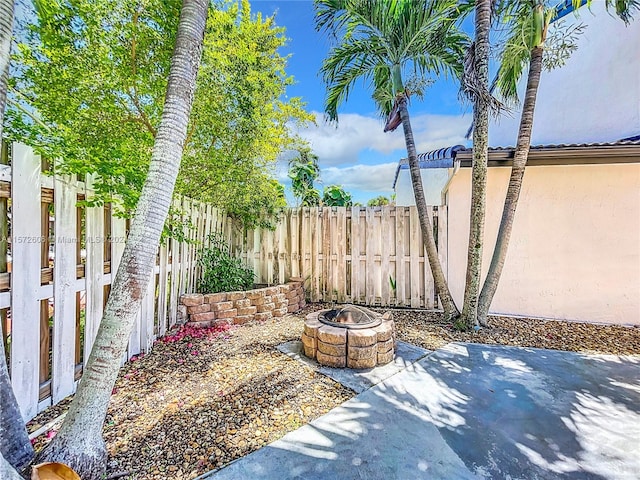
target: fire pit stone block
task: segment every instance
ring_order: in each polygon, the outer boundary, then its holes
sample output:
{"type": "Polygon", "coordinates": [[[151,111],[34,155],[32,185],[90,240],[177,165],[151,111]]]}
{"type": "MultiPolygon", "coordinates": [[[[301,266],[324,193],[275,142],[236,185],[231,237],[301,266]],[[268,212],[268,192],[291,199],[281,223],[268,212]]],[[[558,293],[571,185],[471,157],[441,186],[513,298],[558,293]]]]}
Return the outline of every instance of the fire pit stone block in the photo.
{"type": "Polygon", "coordinates": [[[347,348],[346,344],[332,344],[323,342],[319,340],[317,342],[317,351],[326,355],[337,356],[345,356],[346,354],[347,348]]]}
{"type": "Polygon", "coordinates": [[[372,327],[371,329],[353,330],[348,330],[348,341],[350,346],[363,347],[372,346],[377,343],[377,333],[372,327]]]}
{"type": "Polygon", "coordinates": [[[345,345],[347,337],[347,330],[342,328],[334,327],[327,325],[322,325],[318,330],[317,337],[320,341],[331,344],[338,345],[345,345]]]}
{"type": "Polygon", "coordinates": [[[365,369],[374,368],[377,364],[377,357],[375,356],[370,358],[359,359],[347,358],[347,367],[355,369],[365,369]]]}
{"type": "Polygon", "coordinates": [[[346,365],[346,356],[333,356],[324,354],[318,351],[316,355],[318,362],[323,365],[336,368],[344,368],[346,365]]]}
{"type": "Polygon", "coordinates": [[[393,330],[393,326],[387,321],[383,321],[381,325],[373,328],[377,335],[377,341],[380,342],[389,340],[392,338],[393,330]]]}
{"type": "Polygon", "coordinates": [[[377,345],[373,345],[364,347],[356,347],[349,344],[348,355],[349,359],[358,360],[370,359],[372,358],[377,360],[377,355],[378,351],[377,349],[377,345]]]}
{"type": "Polygon", "coordinates": [[[389,351],[394,349],[394,343],[393,339],[388,339],[390,340],[382,341],[377,343],[377,349],[378,353],[385,353],[389,351]]]}
{"type": "Polygon", "coordinates": [[[391,362],[394,358],[394,351],[393,349],[383,353],[379,352],[378,352],[377,356],[377,360],[378,364],[386,364],[391,362]]]}
{"type": "Polygon", "coordinates": [[[317,333],[319,328],[323,325],[318,319],[317,321],[317,317],[316,315],[316,319],[311,319],[306,321],[304,325],[304,334],[311,337],[317,337],[317,333]]]}

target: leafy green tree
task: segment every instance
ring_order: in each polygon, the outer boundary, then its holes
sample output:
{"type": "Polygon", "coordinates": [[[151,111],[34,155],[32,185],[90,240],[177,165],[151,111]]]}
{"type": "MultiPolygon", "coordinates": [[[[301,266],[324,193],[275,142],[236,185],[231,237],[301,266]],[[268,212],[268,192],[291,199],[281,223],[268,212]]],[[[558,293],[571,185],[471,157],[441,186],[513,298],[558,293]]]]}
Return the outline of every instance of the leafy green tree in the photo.
{"type": "MultiPolygon", "coordinates": [[[[517,100],[517,83],[528,68],[526,87],[523,103],[520,123],[510,178],[497,237],[489,269],[478,300],[477,317],[480,325],[486,325],[489,308],[496,292],[505,261],[530,147],[537,93],[543,67],[554,68],[562,65],[568,56],[575,48],[571,31],[555,39],[557,44],[547,44],[550,23],[555,15],[555,8],[544,0],[502,0],[497,7],[510,32],[501,53],[497,85],[502,96],[511,100],[517,100]],[[549,54],[545,62],[545,52],[549,54]]],[[[627,24],[631,21],[634,13],[640,8],[640,3],[636,0],[606,0],[606,9],[614,9],[617,15],[627,24]]],[[[579,0],[572,0],[575,10],[583,3],[579,0]]]]}
{"type": "Polygon", "coordinates": [[[293,78],[285,75],[286,57],[279,56],[278,51],[286,42],[283,28],[276,27],[274,18],[251,14],[249,2],[244,0],[239,11],[235,4],[224,10],[211,10],[208,21],[208,31],[194,108],[190,146],[194,147],[184,162],[177,186],[180,192],[210,202],[223,208],[228,213],[242,219],[245,227],[268,226],[278,211],[287,205],[281,185],[274,181],[271,175],[275,161],[282,151],[293,147],[296,142],[288,127],[290,121],[300,124],[313,119],[306,113],[299,98],[284,100],[287,87],[293,83],[293,78]]]}
{"type": "Polygon", "coordinates": [[[292,183],[292,191],[294,196],[299,199],[301,207],[312,207],[320,205],[321,200],[319,191],[314,187],[314,182],[318,180],[320,174],[320,170],[318,164],[318,157],[307,147],[300,147],[298,151],[298,155],[289,161],[289,168],[288,175],[292,183]]]}
{"type": "MultiPolygon", "coordinates": [[[[145,179],[161,113],[171,53],[181,1],[177,0],[121,1],[70,0],[62,2],[38,2],[37,22],[27,28],[25,41],[18,47],[14,84],[15,97],[27,110],[34,109],[48,128],[34,122],[18,108],[9,112],[12,137],[29,143],[50,156],[63,159],[60,169],[65,173],[96,174],[94,203],[122,200],[121,211],[126,214],[133,211],[145,179]]],[[[245,0],[240,3],[225,0],[210,12],[207,24],[207,38],[177,191],[210,202],[242,220],[247,226],[262,225],[266,216],[272,215],[285,204],[269,172],[279,152],[289,147],[293,139],[287,127],[288,122],[304,122],[310,119],[299,98],[284,100],[286,89],[294,80],[285,74],[286,59],[276,52],[285,43],[284,30],[275,26],[275,18],[251,14],[249,2],[245,0]]]]}
{"type": "Polygon", "coordinates": [[[383,206],[392,204],[392,202],[388,197],[384,196],[378,196],[368,201],[367,204],[368,207],[383,206]]]}
{"type": "Polygon", "coordinates": [[[164,106],[156,134],[149,170],[131,224],[131,228],[98,332],[81,380],[61,429],[53,440],[39,455],[39,460],[63,462],[73,468],[83,480],[96,480],[104,478],[108,453],[101,433],[111,394],[143,296],[151,279],[163,226],[168,213],[184,147],[191,107],[196,86],[196,77],[200,61],[209,0],[184,0],[180,15],[168,79],[164,106]]]}
{"type": "Polygon", "coordinates": [[[388,115],[385,131],[393,130],[402,124],[404,131],[413,189],[426,251],[436,287],[447,318],[456,318],[459,313],[450,292],[439,260],[431,223],[428,215],[408,108],[409,99],[412,94],[421,95],[430,75],[461,74],[462,60],[467,38],[458,28],[457,23],[461,11],[456,0],[427,0],[419,2],[408,0],[385,2],[374,0],[315,0],[317,29],[326,32],[338,41],[324,61],[321,71],[327,87],[325,111],[331,120],[337,121],[339,107],[348,97],[356,82],[363,80],[371,84],[373,97],[383,115],[388,115]]]}
{"type": "Polygon", "coordinates": [[[351,207],[353,203],[351,194],[345,191],[341,185],[332,185],[324,187],[322,203],[325,206],[332,206],[351,207]]]}

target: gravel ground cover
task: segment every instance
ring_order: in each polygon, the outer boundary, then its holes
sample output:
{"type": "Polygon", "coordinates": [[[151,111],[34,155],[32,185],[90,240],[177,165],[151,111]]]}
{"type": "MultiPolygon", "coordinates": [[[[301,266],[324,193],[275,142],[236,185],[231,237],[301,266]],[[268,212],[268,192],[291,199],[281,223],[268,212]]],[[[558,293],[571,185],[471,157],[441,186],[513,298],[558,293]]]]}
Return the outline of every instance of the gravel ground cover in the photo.
{"type": "MultiPolygon", "coordinates": [[[[291,359],[275,349],[280,343],[301,338],[304,313],[328,307],[322,304],[309,304],[302,314],[225,329],[198,329],[182,327],[156,343],[151,353],[134,359],[123,367],[115,386],[104,429],[104,436],[110,455],[108,475],[128,472],[123,478],[140,479],[191,479],[211,469],[218,468],[267,444],[323,414],[352,397],[355,393],[300,362],[291,359]]],[[[457,333],[438,313],[413,310],[395,309],[393,313],[397,325],[398,339],[429,349],[437,349],[452,341],[459,341],[579,351],[587,353],[640,354],[640,328],[499,317],[491,318],[491,327],[475,333],[457,333]]],[[[67,400],[43,412],[28,424],[28,431],[34,431],[65,411],[68,405],[67,400]]],[[[34,440],[35,447],[40,448],[55,435],[55,427],[34,440]]]]}

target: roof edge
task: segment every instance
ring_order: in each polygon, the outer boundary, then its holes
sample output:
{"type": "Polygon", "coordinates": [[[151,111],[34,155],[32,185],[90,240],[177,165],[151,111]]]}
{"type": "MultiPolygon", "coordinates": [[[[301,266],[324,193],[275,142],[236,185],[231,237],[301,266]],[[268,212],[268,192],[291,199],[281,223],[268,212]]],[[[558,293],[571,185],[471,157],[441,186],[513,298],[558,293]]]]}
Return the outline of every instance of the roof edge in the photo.
{"type": "MultiPolygon", "coordinates": [[[[576,146],[546,146],[542,148],[532,147],[529,152],[528,164],[547,165],[598,164],[621,163],[640,163],[640,144],[632,143],[631,144],[576,146]]],[[[489,166],[504,166],[512,164],[515,148],[507,149],[489,149],[489,166]]],[[[461,167],[470,167],[472,163],[472,149],[457,152],[456,159],[461,162],[461,167]]]]}

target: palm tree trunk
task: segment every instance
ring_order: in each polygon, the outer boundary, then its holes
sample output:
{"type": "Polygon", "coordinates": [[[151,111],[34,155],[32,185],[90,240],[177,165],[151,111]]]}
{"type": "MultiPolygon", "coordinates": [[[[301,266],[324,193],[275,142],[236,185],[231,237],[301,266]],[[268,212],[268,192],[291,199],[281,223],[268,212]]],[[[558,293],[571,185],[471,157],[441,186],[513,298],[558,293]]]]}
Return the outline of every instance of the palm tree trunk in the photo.
{"type": "MultiPolygon", "coordinates": [[[[32,458],[34,453],[14,394],[11,385],[7,367],[2,332],[2,325],[0,325],[0,453],[6,462],[19,469],[25,466],[32,458]]],[[[12,0],[0,0],[0,143],[2,139],[4,114],[6,103],[10,58],[10,50],[13,22],[14,4],[12,0]]]]}
{"type": "Polygon", "coordinates": [[[412,183],[423,239],[436,289],[443,307],[445,317],[448,321],[459,317],[459,311],[452,297],[443,271],[440,263],[434,237],[432,224],[427,212],[426,203],[414,139],[407,106],[407,97],[402,93],[398,101],[398,108],[403,127],[412,183]]]}
{"type": "Polygon", "coordinates": [[[3,480],[24,480],[24,479],[9,462],[5,458],[0,451],[0,478],[3,480]]]}
{"type": "MultiPolygon", "coordinates": [[[[473,157],[472,176],[472,184],[468,256],[463,309],[462,315],[456,326],[461,329],[471,329],[476,322],[476,312],[480,287],[486,203],[486,185],[488,154],[488,138],[489,106],[482,95],[476,95],[474,101],[473,157]]],[[[491,0],[478,0],[475,9],[475,49],[474,64],[477,87],[488,92],[489,88],[488,66],[489,60],[489,33],[491,21],[491,0]]]]}
{"type": "Polygon", "coordinates": [[[197,72],[200,62],[208,4],[208,0],[184,0],[182,8],[168,82],[164,108],[154,145],[149,171],[136,210],[123,255],[95,341],[79,386],[61,430],[39,458],[45,461],[57,461],[69,465],[85,480],[99,480],[106,467],[107,452],[102,437],[102,428],[111,394],[126,348],[134,320],[152,275],[161,233],[169,208],[183,150],[194,92],[197,72]]]}
{"type": "Polygon", "coordinates": [[[12,465],[19,470],[26,466],[34,456],[33,448],[29,440],[24,421],[22,417],[14,394],[12,389],[7,367],[4,346],[2,339],[2,328],[0,325],[0,454],[12,465]]]}
{"type": "Polygon", "coordinates": [[[486,325],[488,313],[491,303],[497,289],[505,261],[527,161],[530,147],[536,99],[543,63],[543,47],[535,47],[532,51],[524,101],[516,148],[514,154],[513,164],[500,225],[491,262],[479,299],[477,317],[481,325],[486,325]]]}

